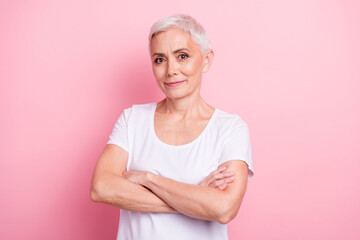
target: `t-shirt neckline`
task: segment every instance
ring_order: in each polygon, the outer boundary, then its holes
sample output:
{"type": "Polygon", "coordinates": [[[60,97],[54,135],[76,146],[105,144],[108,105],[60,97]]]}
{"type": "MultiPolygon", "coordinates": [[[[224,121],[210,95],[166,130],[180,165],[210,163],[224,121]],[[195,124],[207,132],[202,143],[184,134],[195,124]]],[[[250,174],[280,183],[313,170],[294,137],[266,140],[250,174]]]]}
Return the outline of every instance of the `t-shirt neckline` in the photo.
{"type": "Polygon", "coordinates": [[[154,138],[156,139],[156,141],[165,146],[172,148],[182,148],[191,146],[198,142],[202,138],[203,134],[204,136],[212,124],[216,115],[218,111],[218,110],[216,107],[213,114],[212,115],[203,131],[201,132],[199,136],[198,136],[192,141],[188,143],[180,145],[174,145],[168,144],[164,142],[159,139],[155,132],[154,121],[157,102],[153,102],[152,104],[151,115],[151,120],[149,121],[151,126],[150,127],[152,133],[154,138]]]}

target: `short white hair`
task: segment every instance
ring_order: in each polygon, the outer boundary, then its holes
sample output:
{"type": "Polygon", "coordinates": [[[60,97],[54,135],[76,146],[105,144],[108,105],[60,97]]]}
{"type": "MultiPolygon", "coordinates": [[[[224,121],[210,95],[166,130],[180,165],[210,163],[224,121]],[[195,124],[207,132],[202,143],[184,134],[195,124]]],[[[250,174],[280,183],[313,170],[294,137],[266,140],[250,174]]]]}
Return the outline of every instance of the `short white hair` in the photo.
{"type": "Polygon", "coordinates": [[[200,23],[199,23],[192,17],[188,15],[182,14],[176,14],[161,19],[154,23],[151,28],[149,35],[149,51],[151,51],[151,41],[154,36],[159,33],[166,31],[171,28],[174,27],[189,33],[194,41],[198,44],[201,50],[202,55],[205,56],[206,52],[210,49],[210,40],[208,35],[205,30],[200,23]]]}

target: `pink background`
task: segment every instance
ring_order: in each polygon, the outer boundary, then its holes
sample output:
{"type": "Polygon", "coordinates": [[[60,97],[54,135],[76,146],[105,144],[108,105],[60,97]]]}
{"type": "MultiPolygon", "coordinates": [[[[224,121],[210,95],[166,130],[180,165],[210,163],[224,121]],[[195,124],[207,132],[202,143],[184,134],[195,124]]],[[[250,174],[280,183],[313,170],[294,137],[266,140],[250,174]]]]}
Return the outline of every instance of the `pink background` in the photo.
{"type": "Polygon", "coordinates": [[[1,109],[0,128],[0,191],[0,239],[115,239],[120,210],[103,204],[92,203],[89,198],[89,186],[94,165],[106,142],[116,119],[124,108],[135,104],[161,100],[163,96],[153,78],[147,48],[147,34],[152,23],[161,17],[180,12],[191,14],[202,23],[210,35],[215,55],[212,69],[204,76],[202,94],[206,101],[219,109],[240,115],[249,125],[251,136],[255,177],[250,179],[246,196],[238,216],[228,227],[230,239],[266,240],[315,239],[360,239],[360,203],[360,133],[360,1],[275,0],[243,1],[171,1],[165,0],[143,1],[107,1],[64,0],[60,1],[0,1],[0,104],[1,109]]]}

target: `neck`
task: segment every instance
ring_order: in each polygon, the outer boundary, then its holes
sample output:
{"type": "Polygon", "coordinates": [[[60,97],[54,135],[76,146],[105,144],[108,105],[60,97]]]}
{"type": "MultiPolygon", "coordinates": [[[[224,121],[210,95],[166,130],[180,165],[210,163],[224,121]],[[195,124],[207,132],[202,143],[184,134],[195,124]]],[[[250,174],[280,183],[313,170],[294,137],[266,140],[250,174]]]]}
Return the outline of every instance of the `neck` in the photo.
{"type": "Polygon", "coordinates": [[[181,117],[179,118],[195,118],[201,116],[207,115],[213,111],[213,108],[206,103],[200,95],[201,94],[196,94],[198,95],[189,96],[185,98],[178,99],[174,99],[166,97],[159,103],[157,108],[159,112],[166,113],[166,114],[177,115],[181,117]]]}

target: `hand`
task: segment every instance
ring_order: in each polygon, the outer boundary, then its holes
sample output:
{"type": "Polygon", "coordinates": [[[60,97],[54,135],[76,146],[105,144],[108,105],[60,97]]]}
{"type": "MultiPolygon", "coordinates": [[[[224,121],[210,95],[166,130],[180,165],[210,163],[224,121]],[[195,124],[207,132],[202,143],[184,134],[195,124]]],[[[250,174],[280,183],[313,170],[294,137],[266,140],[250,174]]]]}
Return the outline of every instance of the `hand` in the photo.
{"type": "Polygon", "coordinates": [[[206,186],[216,188],[220,190],[224,190],[228,185],[230,183],[234,180],[233,173],[234,172],[225,172],[226,168],[227,167],[222,167],[224,168],[219,168],[212,172],[197,185],[204,186],[206,186]]]}
{"type": "Polygon", "coordinates": [[[124,170],[122,174],[122,177],[132,182],[140,185],[144,185],[145,183],[146,174],[150,174],[150,172],[138,171],[128,171],[124,170]]]}

